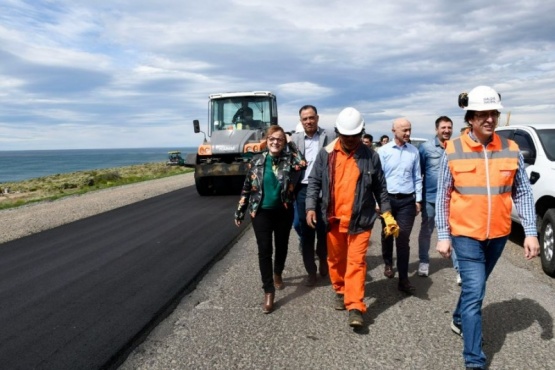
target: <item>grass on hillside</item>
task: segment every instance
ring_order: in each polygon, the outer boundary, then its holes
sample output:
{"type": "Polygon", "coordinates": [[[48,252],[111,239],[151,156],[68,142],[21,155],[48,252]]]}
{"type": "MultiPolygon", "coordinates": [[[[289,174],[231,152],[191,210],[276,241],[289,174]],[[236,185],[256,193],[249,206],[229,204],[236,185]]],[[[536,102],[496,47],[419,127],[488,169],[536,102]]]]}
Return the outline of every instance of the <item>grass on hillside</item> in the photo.
{"type": "Polygon", "coordinates": [[[18,182],[0,183],[0,209],[12,208],[35,202],[49,200],[55,200],[69,195],[82,194],[92,191],[166,177],[191,172],[193,169],[177,166],[168,166],[164,163],[148,163],[146,164],[123,167],[75,172],[71,173],[52,175],[18,182]]]}

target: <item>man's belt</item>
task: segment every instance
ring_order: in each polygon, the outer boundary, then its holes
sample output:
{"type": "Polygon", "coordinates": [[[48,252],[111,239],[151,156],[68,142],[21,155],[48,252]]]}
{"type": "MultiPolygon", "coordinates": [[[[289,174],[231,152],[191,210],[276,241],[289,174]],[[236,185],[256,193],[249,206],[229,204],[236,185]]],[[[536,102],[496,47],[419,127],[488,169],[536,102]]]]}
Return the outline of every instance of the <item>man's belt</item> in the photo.
{"type": "Polygon", "coordinates": [[[403,199],[409,197],[413,197],[414,195],[414,193],[407,194],[401,193],[392,194],[394,193],[388,193],[388,195],[390,198],[399,199],[403,199]]]}

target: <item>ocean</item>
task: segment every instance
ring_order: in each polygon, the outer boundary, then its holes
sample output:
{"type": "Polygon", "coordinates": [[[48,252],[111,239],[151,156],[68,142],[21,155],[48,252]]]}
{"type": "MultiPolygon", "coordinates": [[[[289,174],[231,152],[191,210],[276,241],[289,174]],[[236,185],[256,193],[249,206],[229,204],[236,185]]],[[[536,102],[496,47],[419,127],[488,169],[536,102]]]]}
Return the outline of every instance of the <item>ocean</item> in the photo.
{"type": "Polygon", "coordinates": [[[122,149],[89,149],[67,150],[39,150],[17,151],[0,151],[0,183],[15,182],[52,175],[72,172],[119,167],[148,163],[165,162],[168,157],[168,151],[177,150],[181,151],[184,158],[187,153],[195,153],[198,148],[192,147],[184,148],[144,148],[122,149]]]}

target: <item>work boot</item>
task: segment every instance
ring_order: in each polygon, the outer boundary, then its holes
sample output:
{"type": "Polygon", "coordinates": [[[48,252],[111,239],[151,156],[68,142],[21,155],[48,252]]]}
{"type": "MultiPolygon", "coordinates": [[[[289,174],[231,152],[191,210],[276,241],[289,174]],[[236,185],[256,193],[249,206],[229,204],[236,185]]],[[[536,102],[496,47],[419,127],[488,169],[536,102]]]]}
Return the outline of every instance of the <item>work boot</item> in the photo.
{"type": "Polygon", "coordinates": [[[349,311],[349,316],[348,321],[350,326],[355,328],[358,327],[362,327],[364,322],[363,321],[362,312],[356,309],[354,309],[349,311]]]}
{"type": "Polygon", "coordinates": [[[334,309],[337,310],[345,310],[346,308],[344,302],[344,294],[338,293],[337,292],[334,298],[334,309]]]}

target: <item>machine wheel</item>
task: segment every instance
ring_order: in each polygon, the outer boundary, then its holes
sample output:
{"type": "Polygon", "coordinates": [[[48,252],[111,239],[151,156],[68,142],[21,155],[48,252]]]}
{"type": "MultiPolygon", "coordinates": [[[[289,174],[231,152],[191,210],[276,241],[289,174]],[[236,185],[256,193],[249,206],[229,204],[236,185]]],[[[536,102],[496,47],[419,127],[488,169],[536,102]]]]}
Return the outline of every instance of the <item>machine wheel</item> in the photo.
{"type": "Polygon", "coordinates": [[[555,252],[554,248],[555,238],[554,234],[555,230],[555,209],[550,209],[545,214],[542,221],[539,237],[541,261],[544,272],[550,276],[555,277],[555,252]]]}
{"type": "Polygon", "coordinates": [[[204,178],[200,177],[202,178],[195,178],[195,183],[196,189],[197,191],[200,196],[207,196],[212,195],[213,191],[214,190],[210,188],[208,179],[204,178]]]}

